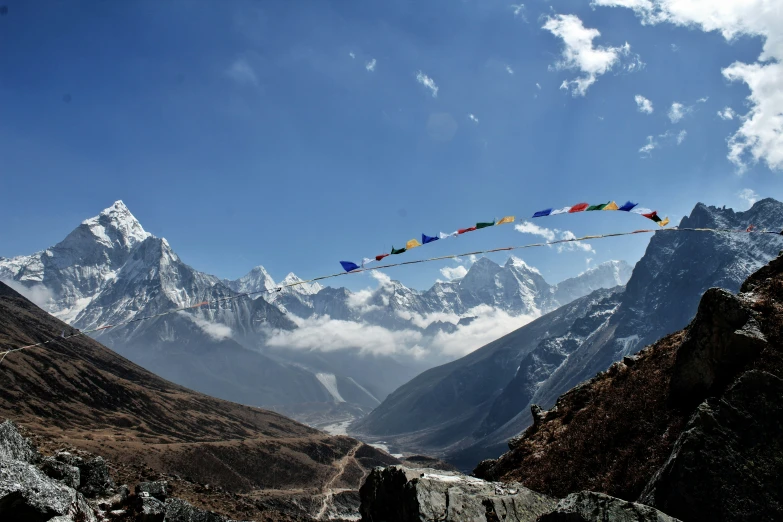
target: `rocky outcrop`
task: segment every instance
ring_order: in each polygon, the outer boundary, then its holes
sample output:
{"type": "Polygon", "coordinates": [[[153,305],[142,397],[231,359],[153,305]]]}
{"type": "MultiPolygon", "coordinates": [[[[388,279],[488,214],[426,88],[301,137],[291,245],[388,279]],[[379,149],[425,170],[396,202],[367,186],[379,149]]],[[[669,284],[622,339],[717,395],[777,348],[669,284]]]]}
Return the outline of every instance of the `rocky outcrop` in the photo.
{"type": "Polygon", "coordinates": [[[62,482],[66,485],[72,488],[77,489],[80,483],[80,471],[78,467],[60,461],[52,457],[45,457],[42,461],[41,466],[41,470],[49,477],[62,482]]]}
{"type": "Polygon", "coordinates": [[[199,509],[185,501],[178,499],[169,499],[165,504],[165,518],[166,522],[228,522],[228,519],[216,513],[199,509]]]}
{"type": "Polygon", "coordinates": [[[51,471],[53,478],[62,480],[58,474],[65,477],[70,481],[76,481],[76,488],[86,496],[92,498],[114,494],[114,483],[110,475],[106,461],[101,457],[92,457],[86,458],[63,451],[55,454],[53,458],[46,459],[46,468],[51,471]],[[70,468],[76,468],[79,473],[76,473],[70,468]]]}
{"type": "Polygon", "coordinates": [[[780,486],[780,479],[783,475],[783,402],[783,380],[769,373],[754,370],[744,373],[721,399],[709,399],[700,405],[689,421],[666,463],[655,475],[641,496],[642,501],[688,521],[779,520],[783,520],[783,490],[780,486]]]}
{"type": "Polygon", "coordinates": [[[539,516],[552,510],[556,505],[556,500],[523,487],[518,484],[507,484],[493,483],[451,472],[432,469],[409,469],[398,465],[384,468],[374,468],[360,490],[362,520],[369,522],[448,521],[486,521],[533,522],[539,516]]]}
{"type": "Polygon", "coordinates": [[[724,388],[748,362],[754,359],[760,354],[767,342],[751,309],[738,297],[722,289],[712,288],[705,293],[700,302],[696,317],[688,328],[685,339],[678,350],[670,384],[669,400],[672,404],[690,409],[706,398],[710,393],[724,388]]]}
{"type": "Polygon", "coordinates": [[[555,510],[540,517],[537,522],[601,522],[605,521],[618,522],[678,522],[678,520],[663,513],[651,507],[642,504],[625,501],[605,494],[587,491],[572,494],[559,502],[555,510]]]}
{"type": "Polygon", "coordinates": [[[5,460],[16,460],[24,462],[33,463],[37,462],[40,458],[39,453],[31,443],[20,434],[13,422],[7,420],[0,425],[0,461],[5,460]]]}
{"type": "Polygon", "coordinates": [[[165,481],[154,481],[150,482],[142,482],[135,486],[135,494],[138,496],[145,494],[148,496],[153,497],[164,503],[168,496],[168,483],[165,481]]]}

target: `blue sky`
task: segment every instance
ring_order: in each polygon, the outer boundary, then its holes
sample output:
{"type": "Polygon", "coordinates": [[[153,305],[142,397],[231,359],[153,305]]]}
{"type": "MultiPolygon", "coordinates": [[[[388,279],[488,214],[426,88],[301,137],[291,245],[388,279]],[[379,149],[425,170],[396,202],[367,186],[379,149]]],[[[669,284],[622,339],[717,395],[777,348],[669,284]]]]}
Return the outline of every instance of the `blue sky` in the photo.
{"type": "MultiPolygon", "coordinates": [[[[749,204],[740,191],[783,199],[778,123],[762,116],[778,101],[761,89],[754,103],[746,80],[731,81],[722,71],[735,63],[758,63],[769,27],[746,12],[731,12],[715,27],[687,12],[668,12],[653,23],[644,9],[658,6],[659,0],[559,1],[529,0],[522,9],[495,0],[281,2],[168,0],[123,2],[2,0],[7,7],[0,26],[0,257],[32,253],[57,242],[82,221],[121,198],[150,233],[167,238],[182,260],[203,271],[234,279],[260,263],[278,280],[292,270],[303,278],[339,271],[338,262],[379,254],[422,233],[445,232],[509,214],[522,218],[545,207],[632,199],[678,220],[699,201],[745,210],[749,204]],[[763,125],[756,163],[745,154],[742,167],[728,158],[731,138],[755,109],[763,125]],[[594,80],[583,93],[567,82],[592,75],[594,80]],[[754,36],[730,30],[750,18],[754,36]],[[580,27],[601,32],[591,40],[578,39],[580,27]],[[640,111],[636,95],[652,102],[652,113],[640,111]],[[670,114],[673,103],[681,104],[681,120],[670,114]]],[[[638,260],[647,245],[645,236],[592,242],[593,251],[544,249],[524,251],[522,257],[554,282],[583,271],[587,265],[611,259],[638,260]]],[[[504,226],[437,243],[406,254],[406,259],[526,243],[541,239],[504,226]]],[[[649,224],[637,216],[594,213],[541,219],[537,225],[585,234],[630,230],[649,224]]],[[[389,275],[417,288],[427,288],[449,263],[394,269],[389,275]]],[[[368,285],[367,276],[341,278],[351,289],[368,285]]],[[[754,0],[743,3],[766,10],[773,0],[754,0]]],[[[769,44],[772,61],[783,54],[769,44]]]]}

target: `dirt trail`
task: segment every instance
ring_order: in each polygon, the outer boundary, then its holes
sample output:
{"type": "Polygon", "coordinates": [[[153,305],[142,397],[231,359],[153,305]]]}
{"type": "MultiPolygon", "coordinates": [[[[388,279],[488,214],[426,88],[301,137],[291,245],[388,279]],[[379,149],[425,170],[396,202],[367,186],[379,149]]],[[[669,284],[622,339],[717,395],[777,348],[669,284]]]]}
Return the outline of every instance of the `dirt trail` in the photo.
{"type": "Polygon", "coordinates": [[[337,470],[335,474],[323,487],[322,492],[324,496],[320,510],[315,516],[315,520],[322,520],[327,511],[328,507],[332,503],[332,499],[335,492],[348,491],[344,487],[336,490],[331,487],[336,483],[342,476],[349,461],[353,460],[363,471],[363,474],[359,481],[359,485],[363,481],[367,474],[363,467],[356,461],[355,456],[356,452],[360,449],[363,443],[359,442],[356,446],[351,449],[346,455],[337,462],[337,470]]]}

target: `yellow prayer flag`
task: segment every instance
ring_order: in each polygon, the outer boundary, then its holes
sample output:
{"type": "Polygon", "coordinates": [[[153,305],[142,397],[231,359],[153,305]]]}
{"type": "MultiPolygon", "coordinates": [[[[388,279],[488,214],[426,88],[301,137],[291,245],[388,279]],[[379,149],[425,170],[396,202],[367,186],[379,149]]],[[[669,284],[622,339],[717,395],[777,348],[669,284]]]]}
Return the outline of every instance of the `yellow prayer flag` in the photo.
{"type": "Polygon", "coordinates": [[[404,247],[408,250],[421,246],[421,242],[420,244],[416,239],[411,239],[406,243],[406,247],[404,247]]]}
{"type": "Polygon", "coordinates": [[[619,208],[615,201],[613,201],[607,205],[602,209],[604,210],[618,210],[619,208]]]}
{"type": "Polygon", "coordinates": [[[506,216],[499,220],[495,225],[499,225],[514,222],[515,218],[514,216],[506,216]]]}
{"type": "Polygon", "coordinates": [[[660,227],[665,227],[670,221],[668,217],[666,217],[666,218],[658,223],[660,227]]]}

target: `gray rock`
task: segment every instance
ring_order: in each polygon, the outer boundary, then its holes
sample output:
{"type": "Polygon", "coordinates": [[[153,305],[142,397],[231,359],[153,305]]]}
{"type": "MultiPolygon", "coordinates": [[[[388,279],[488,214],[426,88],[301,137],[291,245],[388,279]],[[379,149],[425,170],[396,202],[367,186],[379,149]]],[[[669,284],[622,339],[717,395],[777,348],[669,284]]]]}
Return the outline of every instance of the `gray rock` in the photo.
{"type": "Polygon", "coordinates": [[[678,349],[670,385],[670,402],[688,408],[693,408],[706,398],[711,391],[725,388],[750,360],[756,357],[767,343],[751,310],[736,296],[722,289],[712,288],[706,292],[700,302],[696,316],[688,328],[685,340],[678,349]]]}
{"type": "Polygon", "coordinates": [[[130,491],[127,485],[122,485],[117,488],[117,493],[110,497],[99,500],[97,504],[100,509],[104,511],[112,511],[120,509],[128,503],[130,491]]]}
{"type": "Polygon", "coordinates": [[[13,422],[8,419],[0,425],[0,461],[5,460],[15,460],[32,463],[36,463],[40,459],[40,455],[31,442],[26,439],[21,435],[13,422]]]}
{"type": "Polygon", "coordinates": [[[0,519],[4,522],[42,522],[46,521],[63,522],[73,521],[88,522],[96,522],[96,517],[82,495],[73,489],[47,476],[37,468],[29,463],[13,460],[5,460],[0,467],[0,519]]]}
{"type": "Polygon", "coordinates": [[[45,457],[41,464],[41,470],[49,477],[62,482],[66,485],[72,488],[77,489],[80,483],[80,471],[78,467],[67,464],[52,457],[45,457]]]}
{"type": "Polygon", "coordinates": [[[533,522],[539,515],[551,511],[556,505],[556,500],[534,492],[517,484],[505,484],[488,482],[454,472],[430,469],[410,469],[400,466],[392,466],[384,468],[374,468],[360,490],[362,520],[369,522],[446,521],[494,521],[533,522]]]}
{"type": "Polygon", "coordinates": [[[558,503],[554,511],[538,518],[539,522],[602,522],[606,521],[617,522],[678,522],[678,520],[663,513],[651,507],[642,504],[625,501],[605,494],[587,491],[583,491],[569,495],[558,503]]]}
{"type": "Polygon", "coordinates": [[[151,496],[141,496],[141,507],[139,517],[139,522],[163,522],[167,509],[163,502],[151,496]]]}
{"type": "Polygon", "coordinates": [[[87,497],[95,497],[114,493],[114,483],[110,476],[108,467],[106,461],[101,457],[96,457],[90,460],[83,460],[79,467],[81,477],[79,490],[87,497]]]}
{"type": "Polygon", "coordinates": [[[669,459],[650,481],[640,497],[641,501],[687,521],[783,520],[783,489],[779,480],[783,475],[783,380],[769,373],[754,370],[744,373],[719,400],[710,398],[698,407],[675,444],[669,459]]]}
{"type": "Polygon", "coordinates": [[[135,490],[136,495],[140,495],[140,493],[144,492],[162,502],[166,501],[168,494],[168,485],[167,481],[152,481],[150,482],[142,482],[136,485],[135,490]]]}
{"type": "Polygon", "coordinates": [[[228,522],[226,518],[216,513],[199,509],[185,501],[180,499],[168,499],[165,504],[165,522],[228,522]]]}

